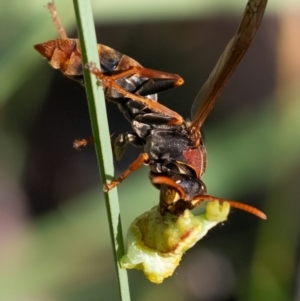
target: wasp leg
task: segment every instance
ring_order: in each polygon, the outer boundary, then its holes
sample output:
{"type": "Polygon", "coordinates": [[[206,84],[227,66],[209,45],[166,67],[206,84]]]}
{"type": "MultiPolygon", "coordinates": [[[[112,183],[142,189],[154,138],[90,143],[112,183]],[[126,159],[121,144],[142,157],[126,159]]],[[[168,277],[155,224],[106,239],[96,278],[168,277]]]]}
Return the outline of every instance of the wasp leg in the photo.
{"type": "Polygon", "coordinates": [[[149,95],[151,95],[165,91],[173,88],[178,86],[174,80],[175,79],[161,79],[157,81],[156,81],[153,79],[149,79],[144,83],[143,83],[141,87],[133,93],[136,94],[137,94],[141,96],[147,96],[149,99],[149,95]]]}
{"type": "MultiPolygon", "coordinates": [[[[165,72],[152,69],[146,68],[139,66],[131,66],[129,65],[126,69],[122,70],[119,71],[109,76],[115,81],[120,78],[123,78],[128,77],[134,75],[141,78],[158,79],[162,79],[171,80],[173,83],[173,87],[179,86],[183,84],[185,82],[184,81],[179,75],[165,72]]],[[[95,73],[92,71],[91,69],[92,73],[95,73]]],[[[100,73],[102,73],[101,70],[100,73]]]]}
{"type": "Polygon", "coordinates": [[[231,207],[239,209],[247,212],[257,216],[261,218],[262,219],[267,219],[266,215],[261,211],[256,208],[249,205],[234,201],[220,198],[208,195],[197,195],[199,196],[195,196],[193,202],[194,208],[198,206],[205,201],[217,201],[221,203],[226,202],[228,202],[229,203],[231,207]]]}
{"type": "Polygon", "coordinates": [[[130,173],[139,169],[142,165],[147,163],[149,159],[149,157],[147,153],[141,153],[137,159],[128,167],[128,169],[124,171],[122,175],[112,181],[108,184],[104,185],[104,186],[103,190],[106,192],[112,189],[121,183],[130,173]]]}
{"type": "Polygon", "coordinates": [[[125,151],[126,146],[130,143],[136,147],[140,147],[144,145],[144,140],[139,137],[134,133],[122,133],[116,138],[114,142],[113,148],[114,158],[115,156],[116,160],[120,160],[122,157],[125,151]]]}
{"type": "Polygon", "coordinates": [[[73,147],[77,150],[81,150],[81,148],[94,143],[94,141],[93,137],[90,137],[86,139],[78,139],[74,140],[73,145],[73,147]]]}
{"type": "MultiPolygon", "coordinates": [[[[161,76],[162,79],[167,73],[162,72],[144,68],[140,67],[132,67],[127,70],[125,70],[116,75],[106,75],[101,72],[94,64],[89,64],[86,66],[98,79],[101,86],[108,88],[112,88],[122,94],[125,98],[129,98],[137,101],[143,104],[153,111],[153,112],[169,116],[171,117],[168,125],[179,125],[183,123],[183,118],[177,113],[171,110],[159,103],[147,98],[131,93],[124,89],[115,82],[118,78],[131,75],[136,74],[143,77],[143,76],[147,77],[151,76],[155,77],[156,76],[161,76]]],[[[180,78],[178,82],[184,81],[180,78]]]]}
{"type": "MultiPolygon", "coordinates": [[[[120,160],[122,157],[125,151],[125,149],[128,143],[132,144],[136,147],[140,147],[144,145],[143,139],[139,137],[134,133],[123,133],[118,136],[112,144],[113,154],[116,160],[120,160]]],[[[91,145],[95,142],[94,141],[93,137],[90,137],[86,139],[78,139],[74,140],[73,145],[74,148],[79,151],[82,148],[88,146],[86,145],[91,145]]],[[[112,134],[111,137],[113,136],[112,134]]]]}
{"type": "Polygon", "coordinates": [[[54,23],[58,31],[60,36],[62,39],[66,39],[68,38],[66,33],[61,23],[55,6],[54,1],[47,3],[47,7],[50,13],[54,23]]]}
{"type": "MultiPolygon", "coordinates": [[[[86,147],[86,146],[94,144],[94,138],[92,137],[88,137],[90,138],[75,139],[73,142],[73,148],[74,148],[79,151],[82,147],[86,147]]],[[[111,139],[114,134],[111,134],[110,137],[111,139]]]]}

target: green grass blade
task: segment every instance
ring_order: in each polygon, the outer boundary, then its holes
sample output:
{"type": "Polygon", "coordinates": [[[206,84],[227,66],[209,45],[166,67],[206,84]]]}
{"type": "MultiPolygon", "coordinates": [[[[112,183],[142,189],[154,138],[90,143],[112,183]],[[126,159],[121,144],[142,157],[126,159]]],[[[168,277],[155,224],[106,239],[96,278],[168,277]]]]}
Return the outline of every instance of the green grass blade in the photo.
{"type": "MultiPolygon", "coordinates": [[[[103,181],[105,184],[107,175],[112,177],[114,173],[109,131],[107,122],[105,101],[103,91],[96,84],[96,78],[87,70],[84,71],[85,84],[89,107],[91,121],[97,156],[99,167],[103,181]]],[[[106,206],[108,215],[116,265],[120,290],[121,300],[130,300],[129,288],[127,274],[126,270],[120,268],[118,261],[124,255],[124,248],[122,231],[121,227],[120,212],[116,188],[108,193],[105,193],[106,206]]],[[[99,57],[96,46],[96,38],[91,5],[89,0],[74,0],[74,5],[82,53],[83,66],[88,62],[94,62],[99,69],[99,57]]]]}

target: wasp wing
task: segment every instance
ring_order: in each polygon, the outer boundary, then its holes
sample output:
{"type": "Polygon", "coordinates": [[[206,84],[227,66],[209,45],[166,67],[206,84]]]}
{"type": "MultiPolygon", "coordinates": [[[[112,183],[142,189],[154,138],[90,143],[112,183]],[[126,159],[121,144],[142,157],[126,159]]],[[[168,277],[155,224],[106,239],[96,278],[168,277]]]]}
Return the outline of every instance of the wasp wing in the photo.
{"type": "Polygon", "coordinates": [[[263,17],[265,9],[267,4],[267,0],[249,0],[246,7],[242,20],[237,33],[230,41],[221,56],[209,77],[199,92],[194,102],[191,110],[192,122],[191,127],[194,127],[199,130],[212,108],[216,100],[248,48],[257,31],[263,17]]]}

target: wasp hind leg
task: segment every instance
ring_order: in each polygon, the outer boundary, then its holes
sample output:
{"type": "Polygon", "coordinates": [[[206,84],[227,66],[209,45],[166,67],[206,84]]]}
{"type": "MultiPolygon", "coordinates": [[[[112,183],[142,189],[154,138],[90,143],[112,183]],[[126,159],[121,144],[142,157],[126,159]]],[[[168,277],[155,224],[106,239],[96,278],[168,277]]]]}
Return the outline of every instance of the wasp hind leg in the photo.
{"type": "Polygon", "coordinates": [[[61,38],[63,39],[67,39],[68,38],[66,32],[61,23],[55,6],[54,1],[47,3],[47,7],[50,13],[53,20],[53,22],[57,29],[61,38]]]}
{"type": "MultiPolygon", "coordinates": [[[[151,110],[156,113],[169,116],[170,120],[168,124],[173,125],[179,125],[183,123],[183,118],[177,113],[171,110],[159,103],[148,98],[129,92],[117,84],[115,81],[121,78],[130,76],[135,75],[140,77],[144,77],[152,79],[170,79],[174,80],[173,84],[176,86],[183,84],[183,80],[180,76],[150,69],[134,66],[113,75],[106,75],[101,72],[93,63],[90,63],[85,66],[98,78],[99,84],[106,88],[114,89],[124,96],[124,98],[128,98],[136,101],[141,103],[146,106],[151,110]]],[[[145,91],[142,93],[146,93],[145,91]]]]}

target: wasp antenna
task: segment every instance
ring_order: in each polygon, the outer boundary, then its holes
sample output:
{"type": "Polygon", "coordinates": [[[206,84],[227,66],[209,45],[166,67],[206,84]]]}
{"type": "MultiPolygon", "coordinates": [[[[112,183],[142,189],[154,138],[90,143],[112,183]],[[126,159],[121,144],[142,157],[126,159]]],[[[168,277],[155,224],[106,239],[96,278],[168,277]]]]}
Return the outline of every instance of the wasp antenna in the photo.
{"type": "Polygon", "coordinates": [[[186,194],[183,188],[173,180],[170,178],[166,176],[154,176],[151,180],[152,184],[156,184],[169,186],[170,187],[176,190],[179,194],[181,199],[184,199],[186,194]]]}
{"type": "Polygon", "coordinates": [[[242,210],[257,216],[258,217],[265,220],[267,219],[267,217],[263,212],[256,208],[246,204],[230,200],[228,200],[212,196],[208,195],[202,195],[202,200],[211,201],[218,201],[222,203],[224,202],[228,202],[229,203],[231,207],[242,210]]]}
{"type": "Polygon", "coordinates": [[[258,217],[265,220],[267,219],[267,217],[263,212],[256,208],[246,204],[234,201],[227,201],[230,205],[230,206],[247,212],[257,216],[258,217]]]}

